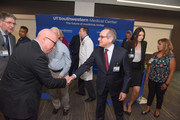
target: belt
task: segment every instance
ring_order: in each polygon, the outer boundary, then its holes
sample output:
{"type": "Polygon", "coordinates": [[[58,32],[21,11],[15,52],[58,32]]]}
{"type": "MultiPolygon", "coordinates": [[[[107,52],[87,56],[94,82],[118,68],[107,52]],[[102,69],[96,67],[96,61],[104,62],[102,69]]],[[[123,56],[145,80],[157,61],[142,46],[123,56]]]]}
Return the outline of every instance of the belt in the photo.
{"type": "Polygon", "coordinates": [[[60,72],[64,69],[63,68],[59,70],[54,70],[50,69],[51,71],[56,72],[60,72]]]}

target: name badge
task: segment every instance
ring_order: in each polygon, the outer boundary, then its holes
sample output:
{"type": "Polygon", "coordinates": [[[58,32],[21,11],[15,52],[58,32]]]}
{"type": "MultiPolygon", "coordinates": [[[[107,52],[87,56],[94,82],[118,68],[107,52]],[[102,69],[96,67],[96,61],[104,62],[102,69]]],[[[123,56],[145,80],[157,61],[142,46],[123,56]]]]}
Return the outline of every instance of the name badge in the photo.
{"type": "Polygon", "coordinates": [[[117,66],[113,67],[113,72],[119,72],[120,70],[120,66],[117,66]]]}
{"type": "Polygon", "coordinates": [[[128,54],[129,58],[134,58],[134,54],[129,54],[129,56],[128,54]]]}
{"type": "Polygon", "coordinates": [[[154,60],[154,58],[151,58],[148,62],[150,65],[154,60]]]}
{"type": "Polygon", "coordinates": [[[0,56],[8,56],[8,50],[0,50],[0,56]]]}

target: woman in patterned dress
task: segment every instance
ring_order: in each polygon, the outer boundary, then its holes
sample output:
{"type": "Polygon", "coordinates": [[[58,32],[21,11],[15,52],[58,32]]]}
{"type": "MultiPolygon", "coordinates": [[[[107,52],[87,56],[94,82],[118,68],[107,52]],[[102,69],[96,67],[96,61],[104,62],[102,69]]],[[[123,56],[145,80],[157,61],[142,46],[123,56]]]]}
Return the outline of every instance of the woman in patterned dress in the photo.
{"type": "Polygon", "coordinates": [[[174,58],[173,51],[172,53],[173,47],[171,41],[165,38],[158,40],[158,46],[157,44],[158,51],[154,53],[152,57],[149,61],[150,66],[148,68],[146,75],[146,81],[148,81],[148,87],[149,89],[147,106],[146,109],[140,114],[144,115],[150,112],[150,107],[153,101],[155,95],[156,93],[157,100],[156,111],[155,109],[154,115],[155,117],[159,117],[164,95],[171,80],[175,71],[176,65],[175,56],[174,58]]]}

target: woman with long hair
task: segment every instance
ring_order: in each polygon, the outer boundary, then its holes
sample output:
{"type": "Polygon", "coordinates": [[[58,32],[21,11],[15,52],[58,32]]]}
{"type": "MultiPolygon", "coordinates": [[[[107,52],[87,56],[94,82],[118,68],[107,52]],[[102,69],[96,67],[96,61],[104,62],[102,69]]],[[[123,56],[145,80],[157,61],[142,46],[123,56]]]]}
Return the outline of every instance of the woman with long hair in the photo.
{"type": "Polygon", "coordinates": [[[149,89],[147,106],[146,109],[140,114],[144,115],[150,112],[150,107],[153,101],[155,94],[157,98],[157,100],[156,109],[154,113],[155,118],[156,117],[159,117],[160,113],[160,110],[163,102],[163,98],[168,86],[169,85],[175,71],[176,65],[175,56],[174,58],[173,51],[172,53],[173,47],[171,41],[165,38],[158,40],[158,46],[157,44],[158,51],[154,53],[152,57],[149,61],[149,66],[146,75],[146,81],[148,81],[148,87],[149,89]]]}
{"type": "Polygon", "coordinates": [[[131,82],[130,87],[132,87],[132,94],[130,100],[130,102],[128,104],[128,109],[126,105],[126,100],[124,100],[124,106],[123,104],[124,111],[126,114],[131,115],[131,107],[134,102],[137,98],[139,94],[140,90],[140,88],[144,71],[145,67],[144,66],[147,43],[148,42],[144,41],[145,36],[145,32],[143,28],[142,27],[138,27],[134,32],[132,36],[131,40],[125,43],[124,48],[128,50],[129,54],[129,57],[132,62],[132,78],[131,82]]]}

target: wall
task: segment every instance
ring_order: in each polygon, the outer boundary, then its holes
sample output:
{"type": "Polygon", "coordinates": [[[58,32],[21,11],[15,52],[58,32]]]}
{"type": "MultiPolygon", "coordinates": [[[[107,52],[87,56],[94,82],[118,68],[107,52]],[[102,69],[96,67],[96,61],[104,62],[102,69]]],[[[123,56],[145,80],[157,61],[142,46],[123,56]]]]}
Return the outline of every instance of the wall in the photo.
{"type": "Polygon", "coordinates": [[[162,38],[166,38],[170,39],[171,38],[171,34],[173,27],[173,25],[165,24],[159,24],[155,23],[143,22],[135,21],[134,26],[134,30],[138,27],[143,27],[143,28],[145,31],[145,42],[146,40],[148,44],[147,45],[146,54],[150,54],[151,55],[155,52],[157,51],[157,41],[162,38]]]}
{"type": "MultiPolygon", "coordinates": [[[[146,54],[151,54],[157,51],[157,40],[163,37],[168,38],[170,38],[171,32],[173,28],[173,25],[162,24],[152,23],[143,22],[135,21],[134,25],[134,29],[136,29],[138,27],[142,27],[144,28],[146,32],[145,37],[146,35],[145,39],[148,43],[147,47],[146,54]]],[[[16,21],[17,25],[13,33],[18,40],[19,36],[19,30],[20,26],[27,26],[29,30],[28,35],[27,35],[30,39],[34,39],[36,36],[36,24],[35,15],[16,14],[13,15],[15,15],[17,19],[16,21]]]]}
{"type": "MultiPolygon", "coordinates": [[[[113,5],[97,4],[95,4],[95,16],[102,17],[116,18],[125,19],[133,19],[136,21],[147,22],[165,24],[169,24],[173,25],[173,28],[171,36],[171,40],[174,47],[174,51],[176,58],[177,66],[177,70],[180,70],[180,54],[178,53],[180,50],[180,46],[179,48],[180,42],[179,38],[180,30],[180,12],[170,11],[163,10],[159,10],[143,8],[130,7],[113,5]]],[[[152,36],[154,35],[153,33],[152,36]]]]}
{"type": "MultiPolygon", "coordinates": [[[[180,53],[178,56],[178,51],[180,51],[180,47],[179,46],[180,42],[179,38],[180,30],[180,12],[161,10],[150,9],[131,7],[123,6],[111,5],[99,4],[95,4],[95,9],[94,16],[97,17],[119,18],[122,19],[135,19],[135,21],[148,22],[153,23],[168,24],[173,25],[173,28],[171,36],[171,40],[174,46],[174,52],[176,56],[177,65],[177,69],[180,70],[180,53]]],[[[74,15],[74,9],[75,3],[73,2],[65,2],[59,1],[61,2],[53,1],[42,1],[44,2],[38,1],[17,1],[5,2],[5,1],[0,3],[0,11],[7,11],[14,14],[32,14],[30,15],[39,14],[53,14],[70,15],[74,15]]]]}
{"type": "Polygon", "coordinates": [[[32,41],[36,36],[36,26],[35,15],[30,15],[18,14],[14,14],[16,18],[16,24],[17,24],[13,32],[12,33],[16,38],[16,42],[19,38],[19,30],[21,26],[26,26],[28,28],[28,32],[27,37],[29,37],[32,41]]]}
{"type": "Polygon", "coordinates": [[[74,2],[68,2],[58,1],[60,2],[54,1],[17,1],[13,0],[15,1],[2,1],[0,4],[0,11],[7,11],[14,14],[53,14],[70,15],[74,15],[74,2]]]}

